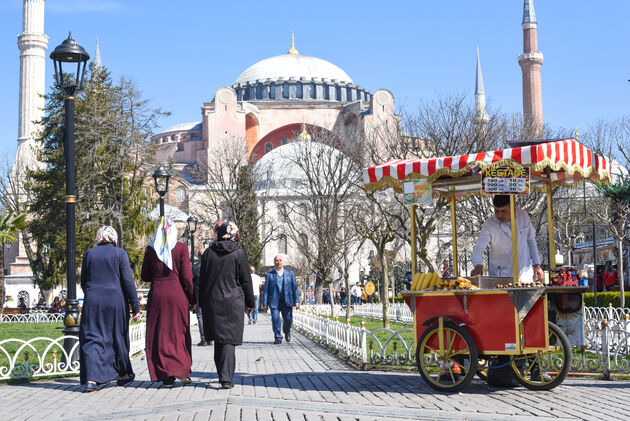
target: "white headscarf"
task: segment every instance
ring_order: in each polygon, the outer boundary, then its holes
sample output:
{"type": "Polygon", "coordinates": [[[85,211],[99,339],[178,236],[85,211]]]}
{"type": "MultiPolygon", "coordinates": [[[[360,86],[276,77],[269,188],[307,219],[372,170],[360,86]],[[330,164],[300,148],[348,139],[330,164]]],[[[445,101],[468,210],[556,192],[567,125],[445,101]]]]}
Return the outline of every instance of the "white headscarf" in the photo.
{"type": "Polygon", "coordinates": [[[174,222],[171,218],[161,217],[156,229],[154,240],[150,245],[155,251],[158,257],[169,269],[173,269],[172,257],[171,253],[177,242],[178,234],[174,222]]]}

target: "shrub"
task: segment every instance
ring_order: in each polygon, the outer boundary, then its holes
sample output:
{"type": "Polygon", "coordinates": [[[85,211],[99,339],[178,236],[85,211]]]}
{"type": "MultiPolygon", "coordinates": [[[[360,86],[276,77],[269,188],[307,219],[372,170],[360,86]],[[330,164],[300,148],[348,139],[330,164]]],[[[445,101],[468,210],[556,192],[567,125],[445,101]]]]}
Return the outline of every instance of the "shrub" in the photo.
{"type": "MultiPolygon", "coordinates": [[[[620,291],[614,291],[610,292],[597,292],[597,307],[608,307],[611,303],[613,307],[620,307],[620,291]]],[[[594,293],[584,293],[584,302],[585,306],[594,306],[594,293]]],[[[630,306],[630,292],[624,292],[626,307],[630,306]]]]}

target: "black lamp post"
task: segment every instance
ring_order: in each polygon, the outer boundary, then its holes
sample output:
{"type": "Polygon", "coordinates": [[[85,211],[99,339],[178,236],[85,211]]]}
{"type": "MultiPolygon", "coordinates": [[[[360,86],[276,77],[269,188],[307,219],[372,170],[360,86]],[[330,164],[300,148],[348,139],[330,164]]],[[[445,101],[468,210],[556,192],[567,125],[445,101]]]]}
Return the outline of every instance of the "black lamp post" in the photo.
{"type": "MultiPolygon", "coordinates": [[[[64,156],[66,163],[66,238],[67,292],[66,311],[64,319],[65,330],[64,334],[70,336],[79,336],[79,308],[76,296],[76,269],[75,250],[76,246],[75,217],[76,194],[75,183],[74,140],[74,94],[82,88],[83,80],[89,55],[69,34],[68,38],[61,43],[49,56],[54,62],[56,86],[64,91],[65,98],[64,141],[64,156]],[[76,74],[63,72],[63,63],[74,65],[76,63],[76,74]]],[[[70,355],[71,348],[76,344],[76,340],[69,339],[64,342],[64,348],[72,360],[78,359],[78,353],[70,355]]]]}
{"type": "Polygon", "coordinates": [[[195,217],[191,215],[187,220],[187,228],[190,235],[191,251],[190,250],[191,256],[191,264],[194,265],[195,257],[195,251],[194,234],[196,230],[198,219],[195,217]]]}
{"type": "Polygon", "coordinates": [[[160,199],[160,217],[163,217],[165,213],[164,208],[164,197],[168,191],[168,187],[170,176],[170,172],[161,165],[153,174],[154,181],[155,183],[155,187],[160,199]]]}

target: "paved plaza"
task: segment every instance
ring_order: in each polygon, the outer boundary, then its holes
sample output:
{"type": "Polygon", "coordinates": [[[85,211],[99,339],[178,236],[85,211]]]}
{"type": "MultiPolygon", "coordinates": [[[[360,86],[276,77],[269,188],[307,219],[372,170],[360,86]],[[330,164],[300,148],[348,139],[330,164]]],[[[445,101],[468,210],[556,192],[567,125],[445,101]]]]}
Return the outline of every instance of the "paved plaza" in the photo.
{"type": "MultiPolygon", "coordinates": [[[[234,389],[220,390],[213,361],[213,347],[193,347],[193,384],[167,389],[149,381],[145,358],[137,358],[133,361],[137,379],[127,387],[118,387],[113,383],[94,393],[84,394],[77,377],[0,386],[0,420],[151,420],[205,421],[210,420],[278,421],[417,420],[566,420],[571,419],[630,420],[630,407],[627,402],[630,382],[624,381],[609,382],[586,379],[567,379],[564,384],[550,392],[534,392],[523,388],[496,389],[477,379],[462,392],[454,394],[438,393],[425,385],[417,371],[403,372],[361,371],[343,362],[325,349],[299,333],[294,331],[292,342],[274,346],[269,315],[262,314],[258,324],[245,326],[245,344],[237,349],[237,363],[234,389]]],[[[198,330],[193,327],[193,343],[198,343],[198,330]]]]}

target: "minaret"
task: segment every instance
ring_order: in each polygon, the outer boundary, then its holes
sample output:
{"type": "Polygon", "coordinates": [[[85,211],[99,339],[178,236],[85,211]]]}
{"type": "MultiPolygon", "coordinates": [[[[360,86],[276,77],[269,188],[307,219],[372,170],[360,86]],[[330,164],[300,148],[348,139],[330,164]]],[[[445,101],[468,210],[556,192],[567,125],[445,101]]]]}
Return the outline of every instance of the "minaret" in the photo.
{"type": "Polygon", "coordinates": [[[537,40],[537,23],[534,9],[533,0],[524,0],[524,8],[522,25],[523,33],[523,53],[517,57],[522,70],[523,110],[524,119],[526,124],[531,124],[533,135],[540,136],[543,123],[542,98],[541,77],[541,68],[543,61],[543,55],[538,51],[537,40]]]}
{"type": "Polygon", "coordinates": [[[44,12],[45,0],[23,0],[23,15],[22,34],[18,36],[18,47],[20,51],[18,137],[18,145],[13,173],[22,174],[24,169],[39,164],[34,149],[35,145],[34,138],[40,128],[34,121],[40,121],[44,114],[45,99],[41,96],[45,93],[45,55],[48,45],[48,38],[44,33],[44,12]]]}
{"type": "Polygon", "coordinates": [[[489,121],[489,117],[486,111],[486,105],[484,85],[483,81],[479,55],[479,49],[477,46],[477,63],[476,72],[475,95],[475,105],[476,117],[477,121],[481,123],[485,123],[489,121]]]}
{"type": "Polygon", "coordinates": [[[102,66],[100,53],[99,44],[99,40],[97,36],[96,41],[96,48],[93,62],[95,68],[101,68],[102,66]]]}

